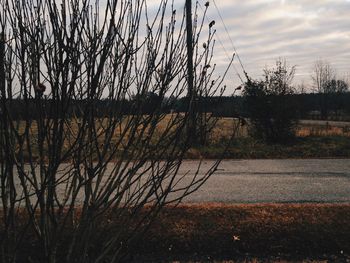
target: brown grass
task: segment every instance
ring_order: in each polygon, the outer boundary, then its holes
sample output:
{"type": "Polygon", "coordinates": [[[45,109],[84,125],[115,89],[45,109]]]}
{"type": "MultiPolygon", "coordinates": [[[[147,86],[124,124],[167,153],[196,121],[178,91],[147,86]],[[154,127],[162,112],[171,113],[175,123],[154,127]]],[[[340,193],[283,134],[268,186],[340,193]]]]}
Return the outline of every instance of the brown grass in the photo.
{"type": "MultiPolygon", "coordinates": [[[[207,204],[185,204],[165,207],[144,237],[129,247],[131,256],[124,262],[251,262],[349,262],[350,258],[350,204],[236,204],[211,203],[207,204]]],[[[94,242],[91,246],[96,254],[106,234],[113,236],[115,231],[120,230],[120,221],[114,216],[115,210],[111,210],[107,215],[99,219],[98,228],[93,237],[94,242]]],[[[21,245],[19,257],[28,258],[29,254],[40,262],[40,245],[31,236],[30,231],[21,245]]],[[[65,256],[64,245],[59,252],[65,256]]],[[[63,233],[68,239],[72,232],[63,233]]],[[[25,221],[25,216],[21,219],[25,221]]]]}
{"type": "Polygon", "coordinates": [[[219,260],[218,262],[283,262],[291,260],[300,260],[306,262],[313,262],[310,260],[341,260],[350,259],[350,204],[268,204],[246,205],[214,204],[198,204],[196,205],[183,205],[176,207],[167,207],[144,239],[135,249],[135,258],[141,262],[147,259],[151,259],[155,262],[170,262],[175,260],[199,262],[212,262],[219,260]]]}
{"type": "MultiPolygon", "coordinates": [[[[193,148],[188,151],[186,158],[190,159],[207,158],[217,158],[222,155],[225,148],[229,143],[228,151],[226,151],[225,158],[315,158],[350,157],[350,123],[342,122],[343,123],[329,122],[301,121],[296,130],[297,139],[288,145],[273,145],[256,141],[248,135],[248,125],[240,126],[237,119],[229,118],[220,118],[209,135],[208,145],[193,148]],[[233,143],[228,140],[232,138],[233,132],[235,134],[233,143]]],[[[156,132],[151,140],[155,142],[159,139],[160,134],[165,130],[168,124],[175,115],[168,114],[164,118],[157,126],[156,132]]],[[[33,157],[38,159],[37,129],[35,121],[31,127],[31,138],[33,157]]],[[[125,127],[126,123],[129,119],[127,116],[118,128],[117,126],[111,141],[111,146],[115,145],[120,137],[121,132],[125,127]]],[[[72,120],[65,126],[72,134],[71,138],[74,138],[79,129],[79,119],[72,120]]],[[[104,133],[102,127],[107,125],[106,120],[102,119],[96,121],[96,126],[101,136],[99,140],[102,148],[104,133]]],[[[66,151],[72,143],[67,137],[64,143],[64,151],[66,151]]],[[[20,135],[24,130],[24,121],[19,124],[20,135]]],[[[116,158],[118,158],[118,154],[123,151],[123,146],[119,144],[116,158]]],[[[27,151],[25,149],[23,155],[25,159],[29,159],[27,151]]],[[[124,139],[125,142],[128,138],[128,132],[124,139]]],[[[97,157],[92,152],[93,158],[97,157]]],[[[135,144],[136,148],[140,146],[135,144]]],[[[147,118],[147,116],[142,117],[147,118]]]]}
{"type": "MultiPolygon", "coordinates": [[[[302,121],[297,127],[295,132],[297,137],[318,136],[341,136],[350,137],[350,122],[344,125],[344,122],[339,123],[339,125],[335,122],[325,122],[324,124],[314,123],[315,122],[302,121]]],[[[213,130],[211,136],[214,142],[224,138],[229,138],[232,134],[234,127],[237,127],[237,120],[230,118],[220,118],[216,126],[213,130]]],[[[241,138],[245,138],[249,136],[248,131],[248,125],[238,128],[235,138],[236,137],[241,138]]]]}
{"type": "MultiPolygon", "coordinates": [[[[296,135],[301,137],[310,136],[350,136],[350,121],[348,125],[337,125],[336,122],[329,122],[332,124],[315,124],[311,122],[303,121],[298,126],[296,130],[296,135]]],[[[242,126],[237,125],[239,120],[232,118],[219,118],[215,126],[210,135],[211,141],[215,142],[221,139],[226,139],[231,137],[234,131],[236,137],[248,137],[248,125],[242,126]]],[[[175,115],[168,114],[158,123],[157,128],[158,132],[160,133],[165,130],[168,124],[175,115]]],[[[73,119],[65,126],[74,134],[76,134],[79,128],[79,119],[73,119]]],[[[129,119],[127,116],[122,123],[121,126],[116,129],[114,135],[116,140],[120,134],[120,131],[124,129],[126,124],[129,119]]],[[[99,127],[107,126],[106,120],[102,119],[96,123],[97,130],[103,130],[99,127]]],[[[18,125],[19,134],[22,134],[24,131],[25,125],[24,121],[20,121],[18,125]]],[[[37,127],[36,122],[32,122],[30,128],[33,134],[37,134],[37,127]]]]}
{"type": "Polygon", "coordinates": [[[296,131],[296,135],[299,137],[316,136],[343,136],[350,137],[350,125],[349,123],[349,127],[325,126],[319,126],[315,125],[311,126],[307,125],[302,125],[298,127],[296,131]]]}

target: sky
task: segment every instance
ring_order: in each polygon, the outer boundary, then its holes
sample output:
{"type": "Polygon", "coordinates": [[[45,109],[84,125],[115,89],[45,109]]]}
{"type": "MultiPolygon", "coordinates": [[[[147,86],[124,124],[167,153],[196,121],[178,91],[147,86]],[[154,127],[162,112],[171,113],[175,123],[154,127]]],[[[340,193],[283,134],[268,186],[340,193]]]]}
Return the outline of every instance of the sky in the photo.
{"type": "MultiPolygon", "coordinates": [[[[310,89],[312,83],[311,76],[314,63],[319,59],[327,60],[337,72],[338,77],[343,77],[350,73],[350,0],[215,0],[219,13],[215,6],[213,0],[210,0],[208,19],[216,21],[217,37],[218,43],[216,56],[221,59],[222,64],[229,60],[226,53],[231,54],[233,49],[232,42],[235,46],[247,73],[254,78],[262,77],[262,70],[266,67],[272,67],[278,58],[285,58],[288,64],[297,67],[294,83],[296,85],[303,83],[310,89]],[[219,11],[224,23],[220,20],[219,11]],[[225,29],[225,24],[228,34],[225,29]]],[[[233,87],[240,82],[233,69],[227,80],[233,87]]],[[[238,73],[242,72],[241,68],[236,59],[235,65],[238,73]]],[[[207,1],[199,0],[202,5],[207,1]]]]}
{"type": "MultiPolygon", "coordinates": [[[[312,91],[312,80],[311,76],[315,62],[320,59],[328,61],[336,71],[339,78],[350,78],[350,0],[193,0],[193,6],[198,1],[200,6],[199,11],[200,16],[206,2],[209,1],[209,7],[207,15],[207,23],[215,19],[216,38],[215,61],[219,73],[223,74],[230,60],[230,55],[234,53],[235,48],[248,75],[253,78],[261,78],[264,68],[274,66],[276,60],[280,58],[285,59],[290,67],[296,65],[296,73],[294,81],[294,87],[304,83],[308,91],[312,91]]],[[[230,69],[225,82],[227,88],[226,95],[231,95],[237,86],[242,83],[238,74],[244,79],[243,72],[236,55],[234,66],[230,69]]],[[[162,1],[174,2],[174,7],[178,10],[177,15],[180,21],[186,0],[145,0],[149,11],[156,11],[162,1]]],[[[102,6],[108,0],[101,0],[102,6]]]]}

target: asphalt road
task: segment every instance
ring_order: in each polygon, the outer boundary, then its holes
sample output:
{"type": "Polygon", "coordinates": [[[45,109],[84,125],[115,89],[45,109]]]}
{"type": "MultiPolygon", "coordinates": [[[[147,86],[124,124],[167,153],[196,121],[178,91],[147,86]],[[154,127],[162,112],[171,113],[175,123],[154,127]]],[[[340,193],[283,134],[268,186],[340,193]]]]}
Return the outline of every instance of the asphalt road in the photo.
{"type": "MultiPolygon", "coordinates": [[[[198,190],[187,197],[182,201],[191,203],[212,202],[239,203],[278,203],[285,202],[289,203],[296,202],[345,202],[350,203],[350,159],[311,159],[296,160],[292,159],[278,160],[225,160],[221,163],[217,172],[211,176],[207,182],[198,190]]],[[[198,161],[184,161],[179,171],[178,177],[183,179],[179,185],[180,188],[189,183],[198,167],[198,161]]],[[[199,176],[204,174],[212,165],[213,161],[208,160],[203,162],[199,172],[199,176]]],[[[59,186],[58,190],[58,194],[62,199],[66,190],[65,184],[59,186]]],[[[83,191],[77,196],[77,202],[83,202],[83,191]]],[[[113,166],[112,164],[106,169],[111,173],[113,166]]],[[[62,165],[61,173],[63,174],[66,165],[62,165]]],[[[18,177],[15,185],[19,185],[18,177]]],[[[29,165],[27,168],[29,174],[29,165]]]]}
{"type": "MultiPolygon", "coordinates": [[[[217,172],[208,180],[204,186],[183,201],[192,203],[209,202],[244,203],[253,203],[288,202],[350,202],[350,159],[331,159],[289,160],[226,160],[222,162],[217,172]]],[[[194,162],[187,161],[182,169],[184,171],[194,166],[194,162]]],[[[209,165],[210,161],[206,161],[202,168],[203,172],[209,165]]]]}

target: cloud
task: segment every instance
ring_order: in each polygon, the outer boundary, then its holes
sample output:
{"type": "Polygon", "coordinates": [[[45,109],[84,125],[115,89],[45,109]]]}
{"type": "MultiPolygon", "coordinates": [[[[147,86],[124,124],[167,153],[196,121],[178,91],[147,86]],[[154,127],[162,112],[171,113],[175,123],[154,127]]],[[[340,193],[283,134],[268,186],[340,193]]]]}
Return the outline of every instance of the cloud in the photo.
{"type": "MultiPolygon", "coordinates": [[[[230,39],[231,38],[235,46],[248,74],[255,78],[261,77],[264,67],[271,65],[280,57],[286,58],[289,65],[297,65],[296,84],[303,82],[310,85],[312,68],[315,61],[320,58],[328,60],[341,76],[350,72],[350,0],[214,0],[225,23],[221,21],[213,0],[209,0],[210,5],[207,17],[207,22],[216,20],[217,39],[215,58],[219,70],[223,73],[230,59],[229,56],[235,51],[230,39]],[[226,25],[228,33],[227,35],[224,25],[226,25]]],[[[229,73],[227,80],[227,86],[232,88],[226,94],[230,94],[240,82],[234,67],[229,73]]],[[[154,15],[161,0],[146,0],[150,15],[154,15]]],[[[174,7],[177,11],[180,21],[186,0],[173,0],[174,7]]],[[[199,13],[203,12],[203,6],[208,0],[198,0],[200,6],[199,13]]],[[[238,73],[243,76],[238,60],[234,62],[238,73]]],[[[197,1],[193,0],[194,6],[197,1]]],[[[170,5],[173,1],[168,1],[170,5]]]]}
{"type": "MultiPolygon", "coordinates": [[[[297,74],[295,82],[310,82],[313,62],[320,58],[327,59],[337,71],[340,76],[350,71],[350,2],[345,0],[244,0],[216,0],[217,6],[228,30],[229,37],[226,31],[212,0],[208,17],[216,20],[217,36],[227,51],[233,50],[229,35],[231,37],[244,64],[248,73],[255,77],[260,77],[263,67],[273,64],[278,57],[285,57],[290,65],[297,65],[297,74]]],[[[234,74],[227,80],[233,83],[233,87],[239,82],[234,74]]],[[[225,57],[223,48],[219,48],[218,57],[225,57]]]]}

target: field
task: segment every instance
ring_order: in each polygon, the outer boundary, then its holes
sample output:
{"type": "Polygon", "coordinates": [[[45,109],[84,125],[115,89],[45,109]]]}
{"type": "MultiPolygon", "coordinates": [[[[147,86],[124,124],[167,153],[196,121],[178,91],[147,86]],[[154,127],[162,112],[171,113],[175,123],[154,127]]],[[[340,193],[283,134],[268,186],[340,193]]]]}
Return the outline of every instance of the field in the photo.
{"type": "MultiPolygon", "coordinates": [[[[190,149],[185,157],[189,159],[208,158],[218,158],[225,151],[224,158],[240,159],[245,158],[330,158],[334,157],[341,158],[350,158],[350,122],[333,122],[304,120],[300,121],[295,131],[296,136],[295,140],[287,144],[269,144],[256,140],[249,136],[249,124],[240,125],[238,119],[226,118],[219,118],[214,127],[208,135],[207,143],[204,145],[199,145],[190,149]]],[[[70,136],[66,136],[63,149],[68,149],[72,143],[69,138],[73,138],[79,133],[79,120],[72,120],[66,124],[66,129],[69,130],[70,136]]],[[[172,115],[169,114],[164,117],[157,127],[152,140],[156,141],[172,120],[172,115]]],[[[30,133],[32,145],[32,153],[34,157],[38,155],[37,140],[37,127],[34,121],[30,126],[30,133]]],[[[115,128],[111,142],[112,144],[117,142],[120,138],[122,132],[129,120],[126,118],[115,128]]],[[[107,120],[96,120],[96,128],[101,147],[103,144],[104,129],[107,120]]],[[[20,122],[17,127],[20,134],[24,132],[25,126],[24,122],[20,122]]],[[[128,140],[129,131],[124,136],[123,140],[128,140]]],[[[24,157],[27,158],[28,153],[24,150],[24,157]]],[[[116,156],[118,159],[118,150],[116,156]]],[[[123,144],[120,144],[121,149],[123,144]]]]}
{"type": "MultiPolygon", "coordinates": [[[[301,120],[298,124],[295,132],[297,137],[320,136],[326,137],[331,136],[339,136],[350,137],[350,122],[319,121],[309,120],[301,120]]],[[[248,129],[248,125],[242,126],[237,127],[237,120],[230,118],[220,118],[218,122],[211,135],[211,142],[216,142],[223,138],[229,138],[234,130],[237,129],[235,138],[249,137],[248,129]]]]}
{"type": "Polygon", "coordinates": [[[189,154],[189,158],[214,158],[220,155],[224,150],[227,147],[224,157],[228,159],[271,158],[332,158],[336,157],[341,158],[346,158],[350,157],[350,122],[334,122],[308,121],[304,120],[299,122],[295,132],[296,136],[295,140],[286,144],[271,144],[256,140],[249,136],[248,125],[242,127],[237,125],[237,121],[227,118],[223,118],[218,121],[216,126],[213,130],[210,135],[209,143],[205,146],[198,147],[191,150],[189,154]],[[236,131],[234,138],[230,142],[229,139],[233,131],[236,131]]]}

